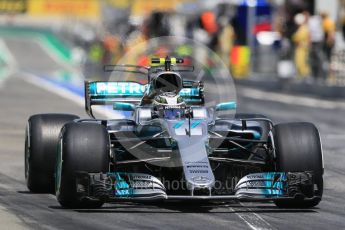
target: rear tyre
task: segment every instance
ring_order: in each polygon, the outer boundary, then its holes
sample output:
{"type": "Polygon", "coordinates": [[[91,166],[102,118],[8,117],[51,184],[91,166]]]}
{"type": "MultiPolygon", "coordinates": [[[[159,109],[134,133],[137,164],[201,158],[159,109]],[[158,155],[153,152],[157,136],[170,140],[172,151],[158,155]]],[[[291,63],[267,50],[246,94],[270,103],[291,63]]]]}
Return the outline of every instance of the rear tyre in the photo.
{"type": "Polygon", "coordinates": [[[56,160],[56,153],[59,133],[64,124],[78,118],[78,116],[66,114],[38,114],[30,117],[26,128],[25,143],[25,176],[27,187],[31,192],[42,193],[47,193],[54,192],[54,172],[56,160]]]}
{"type": "Polygon", "coordinates": [[[299,123],[288,123],[275,125],[274,130],[274,140],[275,144],[277,161],[276,164],[277,171],[286,172],[294,172],[313,171],[314,175],[314,182],[317,188],[315,195],[320,197],[320,199],[308,200],[274,201],[278,207],[287,208],[310,208],[318,205],[321,200],[323,189],[323,163],[321,142],[318,130],[313,124],[301,122],[299,123]]]}
{"type": "Polygon", "coordinates": [[[76,180],[76,172],[81,171],[91,173],[109,172],[109,158],[110,146],[108,133],[105,127],[99,124],[93,123],[67,123],[61,131],[57,157],[56,174],[56,193],[57,199],[61,206],[67,208],[97,208],[102,206],[103,202],[96,200],[80,200],[77,195],[76,180]]]}

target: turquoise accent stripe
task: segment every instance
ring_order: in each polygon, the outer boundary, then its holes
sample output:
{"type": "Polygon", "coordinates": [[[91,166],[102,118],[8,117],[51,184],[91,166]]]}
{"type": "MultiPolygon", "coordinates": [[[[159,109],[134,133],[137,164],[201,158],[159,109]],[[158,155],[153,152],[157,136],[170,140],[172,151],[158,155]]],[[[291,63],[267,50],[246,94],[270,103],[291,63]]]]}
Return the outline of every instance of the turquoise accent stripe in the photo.
{"type": "Polygon", "coordinates": [[[261,136],[261,134],[260,133],[255,131],[254,133],[253,131],[254,139],[256,140],[260,140],[261,136]]]}
{"type": "Polygon", "coordinates": [[[134,105],[130,103],[119,102],[115,102],[113,105],[113,109],[115,110],[126,111],[134,111],[135,109],[135,105],[134,105]]]}
{"type": "Polygon", "coordinates": [[[176,129],[180,128],[184,123],[184,121],[180,121],[174,125],[173,128],[176,129]]]}
{"type": "Polygon", "coordinates": [[[183,88],[179,93],[180,96],[184,97],[188,97],[199,96],[200,92],[200,89],[198,88],[183,88]]]}
{"type": "Polygon", "coordinates": [[[280,172],[272,172],[270,173],[266,173],[266,179],[265,186],[270,188],[268,189],[263,189],[263,194],[264,194],[268,197],[273,196],[271,195],[278,196],[283,196],[284,194],[285,189],[284,187],[284,183],[287,179],[287,177],[286,173],[280,172]]]}
{"type": "MultiPolygon", "coordinates": [[[[177,122],[173,127],[174,129],[178,129],[179,128],[184,124],[185,120],[184,120],[177,122]]],[[[191,129],[196,128],[200,123],[201,125],[201,121],[199,120],[195,121],[192,121],[191,125],[191,129]]]]}
{"type": "Polygon", "coordinates": [[[192,129],[197,127],[201,122],[202,121],[194,121],[191,125],[191,127],[192,129]]]}
{"type": "Polygon", "coordinates": [[[216,111],[222,111],[229,110],[233,110],[237,108],[237,103],[235,102],[223,102],[225,103],[221,103],[216,106],[216,111]]]}
{"type": "Polygon", "coordinates": [[[120,173],[115,173],[115,179],[116,179],[115,183],[115,187],[116,191],[115,190],[115,195],[119,197],[128,197],[133,195],[133,190],[131,189],[129,184],[121,177],[120,173]]]}

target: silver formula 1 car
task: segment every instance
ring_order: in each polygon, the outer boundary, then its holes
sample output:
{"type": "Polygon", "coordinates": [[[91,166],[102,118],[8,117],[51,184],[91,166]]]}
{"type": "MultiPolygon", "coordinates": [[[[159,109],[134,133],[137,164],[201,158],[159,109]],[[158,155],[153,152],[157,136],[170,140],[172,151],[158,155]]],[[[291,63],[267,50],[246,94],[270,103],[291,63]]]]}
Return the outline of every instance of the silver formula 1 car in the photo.
{"type": "MultiPolygon", "coordinates": [[[[85,81],[85,108],[91,119],[81,119],[77,116],[65,114],[41,114],[31,116],[28,121],[25,146],[25,176],[29,190],[33,192],[55,192],[58,201],[63,207],[80,208],[97,208],[106,202],[129,201],[155,201],[178,200],[216,201],[240,200],[247,201],[273,201],[279,207],[307,208],[315,206],[320,202],[323,191],[323,160],[321,142],[317,128],[311,123],[296,123],[274,124],[266,116],[250,114],[237,114],[231,117],[219,116],[223,111],[234,111],[236,103],[232,101],[222,102],[211,108],[204,106],[204,82],[184,80],[178,66],[184,62],[182,58],[168,58],[152,59],[153,67],[120,66],[120,68],[129,67],[146,71],[148,80],[147,84],[129,81],[85,81]],[[102,104],[110,114],[115,111],[128,114],[128,119],[95,119],[92,107],[102,104]]],[[[118,66],[110,66],[111,71],[118,71],[118,66]]]]}

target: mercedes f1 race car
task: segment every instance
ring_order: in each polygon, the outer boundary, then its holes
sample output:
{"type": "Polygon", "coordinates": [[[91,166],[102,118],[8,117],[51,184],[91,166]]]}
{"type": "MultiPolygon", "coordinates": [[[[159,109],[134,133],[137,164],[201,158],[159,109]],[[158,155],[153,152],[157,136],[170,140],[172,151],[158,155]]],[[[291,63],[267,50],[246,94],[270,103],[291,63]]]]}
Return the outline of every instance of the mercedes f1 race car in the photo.
{"type": "MultiPolygon", "coordinates": [[[[177,71],[177,67],[183,63],[183,58],[152,58],[153,65],[149,67],[131,67],[144,69],[147,73],[147,84],[130,81],[85,81],[85,107],[90,119],[81,119],[75,115],[63,114],[42,114],[34,115],[29,118],[26,130],[25,153],[25,176],[28,188],[33,192],[55,192],[58,201],[63,207],[74,208],[97,208],[107,202],[130,201],[167,201],[171,200],[222,201],[272,201],[279,207],[307,208],[316,206],[321,200],[323,189],[323,173],[324,169],[321,142],[318,130],[313,124],[304,122],[276,124],[263,115],[249,114],[237,114],[232,117],[218,116],[225,111],[235,111],[237,102],[225,101],[211,108],[205,107],[204,82],[185,80],[181,71],[177,71]],[[121,112],[129,114],[129,118],[113,119],[95,119],[93,108],[101,105],[111,112],[121,112]]],[[[112,66],[114,71],[120,70],[116,66],[112,66]]]]}

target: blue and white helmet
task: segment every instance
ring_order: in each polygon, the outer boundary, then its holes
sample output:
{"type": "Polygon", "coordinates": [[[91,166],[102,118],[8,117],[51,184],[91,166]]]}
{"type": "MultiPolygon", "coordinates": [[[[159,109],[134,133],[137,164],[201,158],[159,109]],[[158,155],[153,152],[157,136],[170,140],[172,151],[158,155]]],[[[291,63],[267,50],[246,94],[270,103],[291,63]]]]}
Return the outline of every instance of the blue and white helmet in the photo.
{"type": "Polygon", "coordinates": [[[167,119],[178,119],[184,116],[186,104],[181,96],[177,94],[169,92],[168,92],[155,96],[153,103],[155,110],[158,116],[159,117],[167,119]]]}

